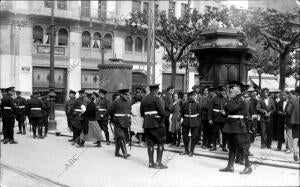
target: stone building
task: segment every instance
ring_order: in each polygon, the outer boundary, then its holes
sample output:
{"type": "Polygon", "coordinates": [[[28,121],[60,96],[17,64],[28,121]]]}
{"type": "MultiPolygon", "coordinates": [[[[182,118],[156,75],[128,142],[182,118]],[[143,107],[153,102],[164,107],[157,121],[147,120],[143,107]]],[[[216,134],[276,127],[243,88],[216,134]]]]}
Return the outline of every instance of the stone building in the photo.
{"type": "MultiPolygon", "coordinates": [[[[57,97],[56,99],[57,103],[63,103],[67,95],[69,89],[78,90],[82,88],[89,90],[97,90],[99,83],[99,78],[97,66],[101,61],[101,47],[103,41],[104,51],[104,63],[110,63],[109,58],[120,58],[126,63],[133,64],[132,81],[133,86],[142,85],[146,85],[147,41],[146,36],[134,35],[128,32],[125,26],[125,19],[129,17],[131,11],[147,9],[148,5],[148,1],[139,1],[135,0],[129,1],[89,1],[85,0],[71,1],[59,0],[54,2],[55,32],[55,86],[57,97]]],[[[4,88],[10,86],[15,86],[17,90],[22,91],[25,96],[29,96],[34,88],[46,92],[49,86],[49,72],[50,46],[49,44],[51,12],[51,1],[22,1],[0,0],[0,87],[4,88]]],[[[171,68],[162,59],[164,52],[163,48],[156,51],[156,57],[155,82],[162,84],[162,90],[168,86],[171,75],[171,68]]],[[[188,5],[188,1],[171,1],[157,1],[155,6],[159,9],[176,15],[174,16],[180,17],[184,9],[188,5]]],[[[202,12],[206,6],[218,8],[220,5],[219,1],[190,1],[191,8],[196,8],[202,12]]],[[[184,90],[185,86],[185,70],[178,68],[176,80],[176,90],[184,90]]],[[[196,71],[191,71],[189,75],[190,87],[196,83],[197,77],[196,71]]]]}

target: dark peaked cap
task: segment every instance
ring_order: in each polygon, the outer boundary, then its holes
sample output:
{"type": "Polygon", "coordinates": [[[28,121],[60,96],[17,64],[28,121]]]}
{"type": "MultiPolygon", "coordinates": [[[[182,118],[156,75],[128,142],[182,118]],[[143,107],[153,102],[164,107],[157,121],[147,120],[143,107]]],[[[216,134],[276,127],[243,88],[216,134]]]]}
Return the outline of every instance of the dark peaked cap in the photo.
{"type": "Polygon", "coordinates": [[[108,91],[102,88],[100,88],[99,90],[99,94],[100,93],[106,94],[107,92],[108,91]]]}
{"type": "Polygon", "coordinates": [[[77,94],[76,93],[74,90],[70,90],[69,93],[73,94],[77,94]]]}
{"type": "Polygon", "coordinates": [[[153,84],[149,85],[149,88],[152,89],[159,89],[160,84],[153,84]]]}

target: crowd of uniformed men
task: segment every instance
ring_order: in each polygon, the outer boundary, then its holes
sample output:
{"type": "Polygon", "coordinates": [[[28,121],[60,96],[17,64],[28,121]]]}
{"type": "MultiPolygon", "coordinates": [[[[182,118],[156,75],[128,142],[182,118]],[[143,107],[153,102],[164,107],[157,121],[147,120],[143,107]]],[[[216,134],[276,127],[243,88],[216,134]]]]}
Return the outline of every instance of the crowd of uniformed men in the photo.
{"type": "MultiPolygon", "coordinates": [[[[248,85],[234,81],[226,85],[221,85],[216,88],[205,87],[200,90],[200,86],[194,86],[192,92],[185,93],[182,99],[178,101],[178,96],[173,87],[168,87],[165,94],[161,95],[158,84],[149,85],[149,90],[139,89],[131,100],[130,89],[120,89],[118,94],[114,94],[111,102],[106,96],[107,91],[103,89],[86,95],[85,90],[78,91],[79,97],[75,97],[76,91],[70,90],[65,109],[69,128],[74,133],[70,141],[74,145],[78,144],[79,147],[83,147],[86,140],[85,135],[94,138],[96,146],[101,147],[102,131],[104,131],[106,143],[110,145],[109,126],[114,134],[115,144],[115,156],[126,158],[130,156],[127,152],[126,144],[131,141],[131,107],[135,99],[141,100],[140,108],[140,117],[144,119],[141,125],[144,130],[143,137],[147,145],[149,168],[164,169],[168,167],[162,161],[165,142],[178,147],[182,137],[184,148],[182,155],[193,156],[195,147],[199,142],[203,149],[209,148],[211,152],[217,150],[217,142],[221,145],[223,152],[229,152],[228,165],[220,172],[234,172],[234,162],[245,164],[245,168],[240,174],[250,174],[252,170],[249,161],[249,151],[250,145],[254,140],[260,123],[261,148],[271,148],[274,126],[278,143],[277,150],[281,150],[285,132],[288,138],[287,145],[289,149],[293,151],[295,160],[297,161],[299,152],[298,144],[299,132],[299,87],[293,92],[283,91],[272,99],[269,95],[269,90],[264,88],[260,94],[254,90],[250,90],[248,85]],[[154,162],[154,146],[157,146],[157,153],[156,162],[154,162]],[[118,153],[121,148],[122,154],[118,153]]],[[[32,128],[34,138],[42,138],[47,135],[49,107],[47,96],[41,96],[38,91],[34,91],[30,99],[26,100],[20,96],[20,92],[16,92],[17,97],[13,100],[14,88],[10,87],[2,91],[1,110],[3,125],[3,143],[17,143],[14,139],[13,127],[16,119],[19,127],[19,134],[26,134],[25,119],[27,115],[32,128]]]]}

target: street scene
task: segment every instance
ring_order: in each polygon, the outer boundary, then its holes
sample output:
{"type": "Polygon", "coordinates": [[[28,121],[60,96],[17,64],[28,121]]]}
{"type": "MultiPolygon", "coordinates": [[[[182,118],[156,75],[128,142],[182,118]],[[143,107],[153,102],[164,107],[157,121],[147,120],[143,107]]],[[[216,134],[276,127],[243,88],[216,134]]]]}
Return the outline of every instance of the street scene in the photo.
{"type": "Polygon", "coordinates": [[[0,187],[81,186],[225,186],[299,186],[300,156],[299,150],[300,118],[300,0],[153,0],[149,1],[135,0],[122,1],[82,0],[20,1],[0,0],[0,187]]]}

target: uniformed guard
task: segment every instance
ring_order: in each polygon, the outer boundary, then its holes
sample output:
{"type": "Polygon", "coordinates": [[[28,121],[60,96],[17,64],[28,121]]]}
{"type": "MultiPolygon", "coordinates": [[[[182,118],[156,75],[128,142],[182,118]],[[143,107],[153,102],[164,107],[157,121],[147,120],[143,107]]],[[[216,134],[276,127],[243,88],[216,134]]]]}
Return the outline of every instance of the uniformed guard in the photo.
{"type": "Polygon", "coordinates": [[[130,112],[131,114],[131,103],[130,98],[129,89],[121,89],[119,90],[120,96],[120,98],[115,100],[112,104],[108,112],[111,118],[114,125],[115,145],[116,145],[115,154],[116,157],[122,157],[123,155],[124,159],[125,159],[131,155],[127,153],[127,151],[125,142],[126,138],[126,133],[128,133],[128,128],[130,127],[131,123],[130,112]],[[120,148],[121,148],[123,154],[122,156],[119,152],[120,148]]]}
{"type": "MultiPolygon", "coordinates": [[[[211,101],[211,103],[208,112],[208,118],[209,122],[212,126],[212,134],[213,148],[209,150],[211,151],[215,151],[217,150],[216,146],[217,142],[217,137],[219,133],[222,129],[226,120],[226,117],[224,112],[224,108],[227,102],[226,93],[225,89],[223,85],[220,85],[217,89],[217,96],[214,97],[211,101]]],[[[226,140],[225,135],[226,134],[222,133],[222,151],[227,152],[226,145],[226,140]]]]}
{"type": "MultiPolygon", "coordinates": [[[[72,125],[71,120],[72,116],[71,109],[72,109],[75,102],[76,98],[75,99],[76,92],[72,90],[70,90],[69,93],[69,99],[66,101],[65,106],[65,112],[67,119],[68,126],[69,130],[73,131],[72,130],[72,125]]],[[[73,141],[73,137],[71,140],[68,141],[72,142],[73,141]]]]}
{"type": "MultiPolygon", "coordinates": [[[[0,88],[0,105],[1,105],[1,101],[5,94],[6,93],[6,89],[4,88],[0,88]]],[[[0,134],[3,134],[3,129],[2,116],[1,107],[0,108],[0,122],[1,128],[0,126],[1,129],[0,134]]],[[[4,141],[4,139],[0,140],[3,141],[4,141]]]]}
{"type": "Polygon", "coordinates": [[[43,117],[43,121],[44,133],[44,137],[46,137],[48,132],[48,127],[50,108],[50,103],[49,99],[48,94],[43,94],[41,98],[44,105],[44,108],[42,109],[43,117]]]}
{"type": "Polygon", "coordinates": [[[110,144],[108,128],[108,111],[111,105],[111,101],[105,97],[107,92],[105,89],[101,88],[100,90],[99,88],[99,98],[96,102],[97,109],[97,113],[96,118],[99,124],[100,128],[104,131],[106,140],[106,144],[108,145],[110,144]]]}
{"type": "Polygon", "coordinates": [[[142,118],[144,116],[144,122],[143,126],[147,145],[149,162],[149,168],[164,169],[168,167],[162,163],[162,159],[164,148],[164,144],[166,141],[166,133],[164,123],[164,119],[165,115],[164,106],[162,103],[162,99],[160,99],[158,95],[159,91],[159,84],[154,84],[149,86],[150,93],[143,98],[141,104],[140,110],[142,118]],[[157,145],[157,158],[155,165],[153,157],[154,155],[154,145],[157,145]]]}
{"type": "Polygon", "coordinates": [[[16,91],[16,99],[14,99],[15,104],[17,108],[16,113],[16,119],[18,122],[19,132],[17,132],[17,134],[21,134],[25,135],[26,134],[25,123],[24,124],[26,117],[25,111],[26,113],[27,102],[25,98],[23,97],[21,97],[21,93],[20,91],[16,91]]]}
{"type": "Polygon", "coordinates": [[[28,100],[27,109],[27,111],[30,123],[32,124],[33,134],[33,138],[37,138],[41,139],[43,138],[42,134],[43,126],[43,114],[42,110],[46,107],[45,106],[41,99],[37,98],[39,97],[39,93],[36,89],[35,91],[34,89],[32,97],[28,100]],[[38,138],[36,135],[36,131],[38,128],[38,138]]]}
{"type": "Polygon", "coordinates": [[[199,128],[201,124],[201,109],[200,105],[196,100],[196,93],[193,91],[188,93],[188,101],[183,103],[181,111],[182,111],[181,116],[183,118],[182,127],[183,140],[184,144],[185,150],[181,155],[186,155],[193,156],[195,146],[199,138],[199,128]],[[191,135],[191,146],[189,149],[189,132],[191,135]]]}
{"type": "Polygon", "coordinates": [[[15,120],[15,115],[16,109],[17,109],[12,97],[14,93],[14,87],[10,87],[6,89],[6,93],[3,97],[1,101],[1,107],[0,105],[2,115],[3,129],[4,139],[3,143],[5,144],[9,142],[10,144],[14,144],[18,143],[14,140],[14,129],[13,131],[15,120]]]}
{"type": "MultiPolygon", "coordinates": [[[[208,111],[210,106],[211,100],[212,99],[209,92],[210,91],[210,87],[209,86],[205,86],[203,89],[202,97],[200,102],[201,112],[201,121],[203,129],[203,135],[202,144],[202,148],[211,148],[211,141],[212,143],[211,136],[211,126],[208,121],[208,111]]],[[[201,134],[198,136],[201,137],[201,134]]]]}
{"type": "Polygon", "coordinates": [[[76,142],[80,144],[82,142],[79,142],[79,137],[82,131],[83,127],[83,119],[82,115],[86,110],[86,105],[84,105],[84,94],[85,90],[80,90],[79,92],[78,90],[79,96],[79,98],[75,99],[73,105],[70,105],[70,110],[69,108],[70,116],[69,115],[72,126],[73,134],[72,142],[72,145],[75,145],[76,142]]]}
{"type": "Polygon", "coordinates": [[[224,126],[223,131],[226,133],[226,137],[228,141],[229,152],[229,156],[228,163],[227,167],[219,170],[222,172],[234,172],[234,161],[236,154],[237,150],[241,149],[243,150],[243,154],[245,158],[245,169],[239,173],[242,174],[250,174],[252,171],[249,160],[249,148],[250,142],[245,120],[246,115],[247,117],[246,104],[241,93],[241,89],[243,88],[243,84],[236,81],[231,82],[230,91],[229,101],[225,107],[225,111],[227,116],[227,120],[224,126]]]}

